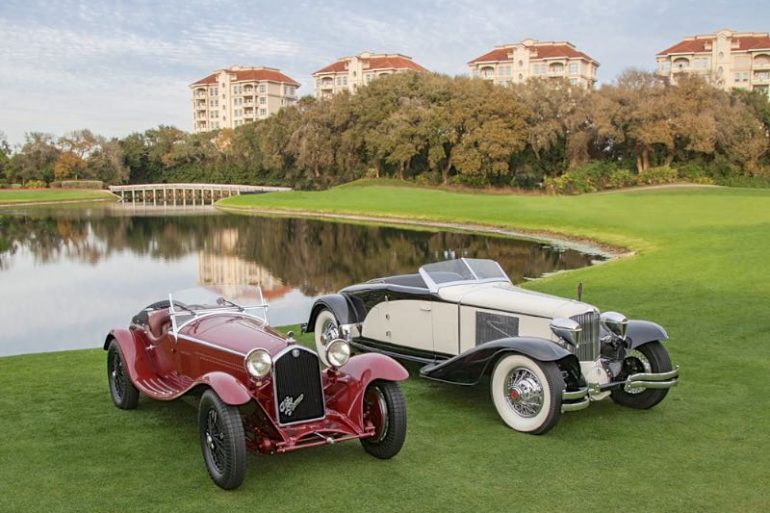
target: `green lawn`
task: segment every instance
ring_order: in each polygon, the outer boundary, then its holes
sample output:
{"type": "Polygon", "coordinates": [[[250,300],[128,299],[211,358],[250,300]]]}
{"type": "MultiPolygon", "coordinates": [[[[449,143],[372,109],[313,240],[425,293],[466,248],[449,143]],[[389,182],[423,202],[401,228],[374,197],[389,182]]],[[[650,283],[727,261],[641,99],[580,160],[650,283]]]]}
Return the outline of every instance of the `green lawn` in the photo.
{"type": "Polygon", "coordinates": [[[116,197],[107,191],[97,190],[73,189],[31,189],[27,190],[0,190],[0,206],[5,205],[36,203],[47,203],[85,201],[115,201],[116,197]]]}
{"type": "Polygon", "coordinates": [[[224,199],[223,205],[264,209],[292,209],[459,221],[573,234],[635,249],[637,256],[528,283],[526,287],[573,297],[577,281],[585,282],[585,299],[604,309],[616,309],[632,317],[654,319],[669,329],[672,359],[682,367],[682,382],[660,406],[648,411],[633,411],[604,402],[565,416],[555,429],[541,437],[513,433],[498,420],[485,387],[464,388],[416,379],[403,383],[409,409],[409,429],[406,447],[395,459],[384,462],[369,457],[356,441],[282,456],[251,456],[245,484],[235,492],[222,492],[207,479],[197,441],[194,407],[184,402],[161,404],[143,398],[136,412],[113,408],[107,390],[104,353],[99,350],[0,358],[0,460],[0,511],[301,511],[310,510],[355,511],[698,512],[755,512],[770,511],[770,403],[770,323],[769,319],[770,191],[735,189],[679,189],[563,197],[463,194],[414,188],[363,186],[312,193],[291,192],[224,199]]]}

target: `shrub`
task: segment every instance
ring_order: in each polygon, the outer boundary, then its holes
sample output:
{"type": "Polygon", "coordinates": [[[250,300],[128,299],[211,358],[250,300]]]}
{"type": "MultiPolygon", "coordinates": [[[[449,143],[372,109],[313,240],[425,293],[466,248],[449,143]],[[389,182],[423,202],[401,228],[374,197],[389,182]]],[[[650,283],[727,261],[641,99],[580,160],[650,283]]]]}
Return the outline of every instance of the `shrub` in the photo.
{"type": "Polygon", "coordinates": [[[653,167],[646,171],[638,177],[638,182],[641,184],[650,185],[667,184],[679,182],[679,176],[677,170],[667,166],[653,167]]]}
{"type": "Polygon", "coordinates": [[[0,181],[0,189],[10,188],[8,183],[4,181],[0,181]]]}
{"type": "Polygon", "coordinates": [[[22,188],[22,184],[16,183],[12,183],[11,185],[10,183],[10,188],[13,189],[20,189],[22,188]]]}
{"type": "Polygon", "coordinates": [[[31,188],[29,189],[38,188],[44,188],[46,187],[46,183],[44,181],[40,180],[32,179],[34,180],[28,180],[25,184],[25,188],[31,188]]]}
{"type": "Polygon", "coordinates": [[[61,188],[66,189],[102,189],[104,185],[102,181],[98,180],[67,180],[61,182],[61,188]]]}
{"type": "Polygon", "coordinates": [[[471,175],[473,174],[458,174],[453,176],[449,180],[450,184],[456,185],[460,185],[470,187],[485,187],[489,185],[489,180],[485,175],[481,174],[471,175]]]}
{"type": "Polygon", "coordinates": [[[608,189],[614,189],[631,186],[637,184],[637,177],[627,169],[618,168],[616,164],[608,162],[600,162],[594,161],[576,168],[556,177],[546,177],[543,182],[545,190],[552,193],[569,194],[577,194],[593,192],[608,189]]]}
{"type": "Polygon", "coordinates": [[[53,181],[49,184],[49,188],[61,188],[62,186],[62,182],[60,181],[53,181]]]}

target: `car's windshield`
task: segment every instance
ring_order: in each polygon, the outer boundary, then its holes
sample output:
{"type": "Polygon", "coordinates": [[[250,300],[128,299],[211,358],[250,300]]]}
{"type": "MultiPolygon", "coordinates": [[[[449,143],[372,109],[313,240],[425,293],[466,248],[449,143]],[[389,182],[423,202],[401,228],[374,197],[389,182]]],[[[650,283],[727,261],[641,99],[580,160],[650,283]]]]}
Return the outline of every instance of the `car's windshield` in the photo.
{"type": "Polygon", "coordinates": [[[189,319],[204,314],[226,312],[241,312],[267,320],[266,310],[268,305],[264,301],[260,287],[248,285],[209,285],[207,286],[180,290],[169,294],[170,310],[175,327],[189,319]]]}
{"type": "Polygon", "coordinates": [[[491,260],[462,258],[423,265],[420,269],[420,273],[430,288],[436,288],[441,285],[480,281],[511,281],[496,261],[491,260]]]}

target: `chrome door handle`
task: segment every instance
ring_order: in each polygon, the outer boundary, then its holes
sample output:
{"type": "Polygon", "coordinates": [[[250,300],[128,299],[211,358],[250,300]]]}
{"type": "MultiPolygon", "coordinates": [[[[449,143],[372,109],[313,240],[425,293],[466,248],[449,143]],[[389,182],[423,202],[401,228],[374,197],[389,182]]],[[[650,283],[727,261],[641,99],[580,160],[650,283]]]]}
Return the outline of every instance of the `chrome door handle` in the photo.
{"type": "Polygon", "coordinates": [[[428,312],[432,310],[431,309],[430,305],[421,305],[420,308],[421,312],[422,311],[428,312]]]}

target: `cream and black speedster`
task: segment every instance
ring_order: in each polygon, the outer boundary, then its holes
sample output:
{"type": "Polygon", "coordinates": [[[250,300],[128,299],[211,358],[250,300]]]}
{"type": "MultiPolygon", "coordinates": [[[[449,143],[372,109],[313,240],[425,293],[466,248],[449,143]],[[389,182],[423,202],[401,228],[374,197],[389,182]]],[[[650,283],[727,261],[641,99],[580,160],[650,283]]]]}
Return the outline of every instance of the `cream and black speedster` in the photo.
{"type": "Polygon", "coordinates": [[[491,374],[490,385],[493,402],[502,420],[514,430],[536,434],[545,433],[555,425],[563,412],[583,409],[592,402],[610,397],[618,404],[639,409],[651,408],[663,400],[669,389],[678,383],[678,367],[673,366],[663,342],[669,338],[663,327],[650,321],[630,320],[616,312],[600,313],[596,307],[579,301],[533,292],[514,286],[498,263],[491,260],[461,258],[424,265],[414,274],[384,277],[344,288],[337,294],[323,296],[314,303],[305,331],[314,333],[319,355],[326,355],[325,345],[344,337],[355,349],[376,352],[421,363],[421,377],[463,385],[476,385],[485,374],[491,374]]]}

